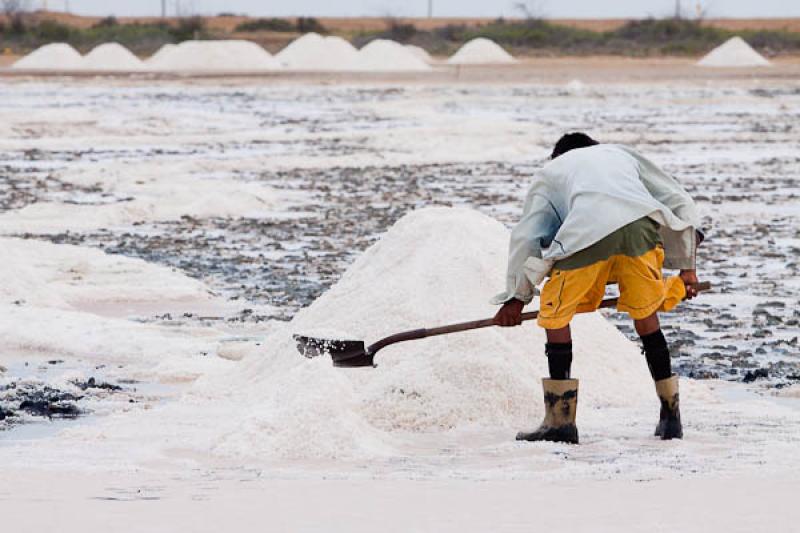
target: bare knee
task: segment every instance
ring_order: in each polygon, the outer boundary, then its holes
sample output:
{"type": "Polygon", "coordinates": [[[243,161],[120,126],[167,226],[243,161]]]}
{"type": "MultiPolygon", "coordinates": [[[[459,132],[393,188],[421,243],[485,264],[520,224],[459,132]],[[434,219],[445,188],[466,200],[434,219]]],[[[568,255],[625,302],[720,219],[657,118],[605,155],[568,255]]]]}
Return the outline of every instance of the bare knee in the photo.
{"type": "Polygon", "coordinates": [[[657,313],[653,313],[653,314],[643,319],[634,320],[634,325],[637,333],[640,337],[646,335],[656,332],[660,329],[660,324],[657,313]]]}

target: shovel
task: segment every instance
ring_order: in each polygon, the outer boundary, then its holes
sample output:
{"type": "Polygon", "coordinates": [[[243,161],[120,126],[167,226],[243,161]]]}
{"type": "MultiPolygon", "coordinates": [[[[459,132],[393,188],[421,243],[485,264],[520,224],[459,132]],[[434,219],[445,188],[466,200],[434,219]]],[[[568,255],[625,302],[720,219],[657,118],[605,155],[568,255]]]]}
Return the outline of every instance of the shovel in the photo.
{"type": "MultiPolygon", "coordinates": [[[[360,367],[375,367],[374,358],[377,352],[390,345],[401,342],[464,331],[494,326],[494,318],[465,322],[428,329],[423,328],[399,333],[379,340],[367,347],[364,341],[326,339],[297,335],[293,336],[296,341],[299,352],[307,358],[312,358],[327,354],[331,356],[335,367],[351,368],[360,367]]],[[[602,301],[599,307],[604,308],[616,307],[619,298],[610,298],[602,301]]],[[[521,314],[522,321],[532,320],[538,318],[539,310],[521,314]]],[[[711,284],[707,282],[702,282],[692,286],[699,292],[711,289],[711,284]]]]}

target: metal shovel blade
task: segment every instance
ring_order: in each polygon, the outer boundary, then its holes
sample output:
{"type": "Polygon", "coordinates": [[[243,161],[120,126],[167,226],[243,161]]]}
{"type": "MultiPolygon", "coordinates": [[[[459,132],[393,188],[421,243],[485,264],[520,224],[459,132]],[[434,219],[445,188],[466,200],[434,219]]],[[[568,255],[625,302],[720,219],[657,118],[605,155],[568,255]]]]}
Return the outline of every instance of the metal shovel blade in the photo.
{"type": "Polygon", "coordinates": [[[301,354],[308,358],[312,358],[327,354],[331,356],[335,367],[345,367],[349,368],[358,367],[374,367],[374,355],[368,354],[364,341],[341,340],[317,338],[298,335],[293,335],[294,338],[297,343],[297,347],[301,354]]]}

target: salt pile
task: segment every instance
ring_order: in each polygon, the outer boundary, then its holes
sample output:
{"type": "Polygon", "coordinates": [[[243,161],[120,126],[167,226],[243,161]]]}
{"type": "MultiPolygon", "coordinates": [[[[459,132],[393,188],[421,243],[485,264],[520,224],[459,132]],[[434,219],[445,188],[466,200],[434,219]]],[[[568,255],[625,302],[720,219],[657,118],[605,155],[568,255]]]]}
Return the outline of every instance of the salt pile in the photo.
{"type": "Polygon", "coordinates": [[[126,48],[118,43],[104,43],[91,50],[83,59],[82,68],[86,70],[127,71],[141,70],[144,66],[143,62],[126,48]]]}
{"type": "Polygon", "coordinates": [[[370,42],[359,51],[360,68],[367,71],[425,71],[432,70],[430,66],[402,44],[390,40],[378,39],[370,42]]]}
{"type": "Polygon", "coordinates": [[[280,64],[276,59],[260,46],[252,42],[241,40],[224,40],[222,41],[185,41],[173,48],[165,50],[152,58],[147,64],[149,69],[163,71],[256,71],[280,69],[280,64]]]}
{"type": "Polygon", "coordinates": [[[586,87],[584,83],[580,80],[574,79],[565,85],[565,88],[568,93],[575,94],[582,93],[586,87]]]}
{"type": "Polygon", "coordinates": [[[448,63],[453,64],[488,64],[511,63],[516,61],[511,55],[495,42],[486,38],[475,38],[466,43],[452,56],[448,59],[448,63]]]}
{"type": "Polygon", "coordinates": [[[41,47],[22,58],[13,64],[12,68],[23,69],[50,70],[72,70],[81,68],[83,58],[74,48],[65,43],[51,43],[41,47]]]}
{"type": "Polygon", "coordinates": [[[160,61],[170,53],[170,51],[176,48],[175,44],[168,43],[164,45],[154,54],[146,60],[146,63],[157,63],[160,61]]]}
{"type": "Polygon", "coordinates": [[[427,63],[432,63],[433,59],[431,55],[423,48],[415,45],[407,44],[404,46],[410,51],[417,57],[427,63]]]}
{"type": "MultiPolygon", "coordinates": [[[[231,398],[235,405],[249,407],[233,420],[216,443],[215,450],[226,455],[269,457],[368,457],[392,453],[405,434],[423,432],[436,433],[481,427],[498,429],[512,439],[516,428],[531,426],[543,412],[539,377],[545,376],[544,331],[533,325],[507,329],[491,328],[399,344],[380,352],[376,369],[334,369],[328,357],[308,360],[298,355],[291,333],[373,341],[398,331],[486,317],[497,311],[487,301],[503,284],[509,233],[501,223],[473,210],[457,208],[430,208],[411,213],[399,221],[374,245],[359,257],[336,285],[296,316],[285,329],[272,334],[243,360],[232,375],[212,376],[197,386],[197,397],[214,395],[213,391],[237,389],[242,397],[231,398]]],[[[582,380],[580,411],[590,417],[594,407],[630,406],[653,394],[652,384],[638,350],[598,314],[582,315],[574,320],[575,350],[574,374],[582,380]]]]}
{"type": "Polygon", "coordinates": [[[697,63],[698,66],[709,67],[756,67],[771,66],[770,62],[757,52],[745,41],[741,37],[737,36],[730,39],[710,52],[697,63]]]}
{"type": "Polygon", "coordinates": [[[26,305],[65,309],[73,311],[88,307],[98,308],[98,304],[201,300],[210,300],[209,291],[201,282],[187,277],[169,268],[155,265],[142,260],[71,245],[53,244],[49,242],[0,237],[0,244],[4,252],[4,259],[0,264],[0,278],[15,282],[0,284],[0,302],[25,301],[26,305]]]}
{"type": "Polygon", "coordinates": [[[314,32],[306,34],[295,40],[277,54],[276,58],[283,67],[295,70],[329,71],[334,70],[359,70],[359,59],[358,50],[347,41],[340,37],[332,36],[324,37],[314,32]]]}

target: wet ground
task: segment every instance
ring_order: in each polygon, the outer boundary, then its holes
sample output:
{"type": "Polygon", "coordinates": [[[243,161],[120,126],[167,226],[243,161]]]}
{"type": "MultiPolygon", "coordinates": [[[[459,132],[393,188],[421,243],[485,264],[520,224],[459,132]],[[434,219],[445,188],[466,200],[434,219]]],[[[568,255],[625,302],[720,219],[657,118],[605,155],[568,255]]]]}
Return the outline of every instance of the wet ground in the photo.
{"type": "MultiPolygon", "coordinates": [[[[555,137],[565,124],[599,131],[603,139],[634,144],[675,175],[695,197],[704,215],[708,238],[700,251],[700,277],[713,283],[716,294],[703,296],[663,319],[681,375],[746,381],[767,380],[777,387],[800,378],[800,281],[800,229],[797,225],[800,161],[787,146],[797,142],[799,90],[793,86],[749,89],[723,87],[657,88],[616,87],[572,92],[555,87],[524,87],[502,88],[424,89],[423,97],[442,99],[437,111],[449,118],[483,113],[543,128],[545,137],[555,137]],[[641,131],[641,140],[630,132],[641,131]]],[[[469,162],[369,165],[335,164],[318,168],[290,168],[232,173],[228,179],[266,184],[302,199],[292,212],[265,218],[214,217],[142,222],[130,226],[82,232],[69,231],[18,236],[94,247],[175,267],[203,281],[229,299],[243,303],[240,312],[220,320],[254,322],[272,319],[286,320],[335,282],[353,259],[408,210],[429,205],[456,205],[476,208],[511,225],[517,216],[530,175],[545,159],[525,158],[511,162],[492,160],[469,162]],[[272,311],[254,311],[249,304],[267,304],[272,311]]],[[[37,201],[89,203],[126,202],[101,185],[76,186],[58,177],[75,162],[186,157],[211,152],[227,153],[226,157],[272,150],[277,154],[322,154],[343,160],[377,153],[368,132],[377,128],[398,128],[423,122],[423,117],[382,116],[379,105],[418,98],[402,89],[318,87],[313,90],[274,89],[269,95],[283,111],[254,117],[267,130],[307,135],[301,140],[268,143],[243,140],[194,144],[181,148],[121,148],[92,151],[69,150],[6,152],[0,159],[0,211],[14,210],[37,201]]],[[[218,106],[239,117],[252,113],[265,94],[222,88],[203,92],[138,91],[125,96],[140,106],[173,106],[186,109],[218,106]]],[[[611,312],[610,319],[628,336],[634,335],[627,318],[611,312]]],[[[148,317],[152,320],[193,320],[189,317],[148,317]]]]}

